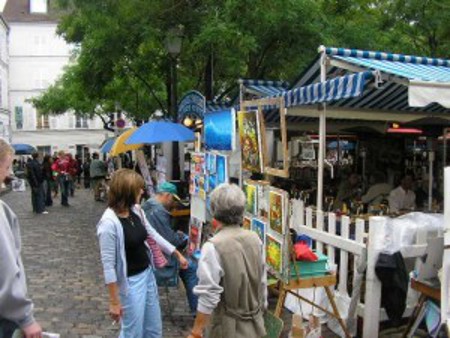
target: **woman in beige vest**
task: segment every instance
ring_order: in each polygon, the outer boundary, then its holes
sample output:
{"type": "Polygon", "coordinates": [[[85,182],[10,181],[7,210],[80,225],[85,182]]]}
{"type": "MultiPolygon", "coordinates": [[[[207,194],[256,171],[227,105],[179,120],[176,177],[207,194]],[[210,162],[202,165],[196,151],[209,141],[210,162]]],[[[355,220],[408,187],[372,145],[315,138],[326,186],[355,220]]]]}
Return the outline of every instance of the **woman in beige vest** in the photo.
{"type": "Polygon", "coordinates": [[[245,195],[237,185],[222,184],[211,193],[211,209],[213,217],[213,223],[217,225],[217,231],[213,238],[204,244],[198,268],[199,283],[194,289],[194,293],[199,297],[195,323],[189,338],[207,337],[212,338],[256,338],[265,336],[263,312],[267,305],[266,278],[265,264],[263,260],[263,245],[257,234],[248,230],[241,228],[245,206],[245,195]]]}

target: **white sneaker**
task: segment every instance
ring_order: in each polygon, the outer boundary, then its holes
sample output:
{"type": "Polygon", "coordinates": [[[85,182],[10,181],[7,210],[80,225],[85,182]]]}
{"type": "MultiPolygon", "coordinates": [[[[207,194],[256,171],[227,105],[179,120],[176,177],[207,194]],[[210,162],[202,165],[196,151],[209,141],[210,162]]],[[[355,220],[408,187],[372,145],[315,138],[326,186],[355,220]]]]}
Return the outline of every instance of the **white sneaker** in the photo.
{"type": "Polygon", "coordinates": [[[49,214],[49,212],[48,211],[44,211],[40,214],[49,214]]]}

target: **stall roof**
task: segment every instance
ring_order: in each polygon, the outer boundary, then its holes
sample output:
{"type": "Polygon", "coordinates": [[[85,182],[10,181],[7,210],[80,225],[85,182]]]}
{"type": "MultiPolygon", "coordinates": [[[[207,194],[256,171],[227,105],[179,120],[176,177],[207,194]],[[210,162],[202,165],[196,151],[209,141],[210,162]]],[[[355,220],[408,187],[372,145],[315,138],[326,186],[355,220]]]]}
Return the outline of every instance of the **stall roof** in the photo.
{"type": "MultiPolygon", "coordinates": [[[[345,99],[330,103],[329,107],[357,110],[365,109],[379,111],[387,111],[397,113],[407,112],[422,113],[450,113],[450,60],[387,53],[338,48],[329,48],[321,47],[327,57],[327,79],[355,72],[370,71],[379,71],[383,82],[381,88],[369,88],[359,97],[345,99]]],[[[320,82],[320,56],[315,61],[297,80],[294,87],[301,87],[320,82]]]]}

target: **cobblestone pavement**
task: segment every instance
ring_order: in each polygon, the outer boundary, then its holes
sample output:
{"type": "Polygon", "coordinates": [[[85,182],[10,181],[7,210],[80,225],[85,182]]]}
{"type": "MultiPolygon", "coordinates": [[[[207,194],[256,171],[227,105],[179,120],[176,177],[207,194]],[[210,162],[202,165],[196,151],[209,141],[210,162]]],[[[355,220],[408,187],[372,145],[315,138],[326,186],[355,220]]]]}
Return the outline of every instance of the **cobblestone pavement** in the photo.
{"type": "MultiPolygon", "coordinates": [[[[59,197],[54,200],[54,206],[48,208],[50,214],[44,215],[32,214],[30,192],[9,192],[2,195],[1,199],[11,206],[20,219],[23,249],[22,254],[27,275],[29,293],[35,304],[35,316],[46,332],[60,333],[62,338],[71,337],[95,338],[102,337],[117,337],[119,331],[107,314],[108,304],[108,296],[103,280],[96,233],[96,225],[107,204],[95,201],[89,190],[77,189],[74,197],[69,199],[70,208],[61,207],[59,197]]],[[[193,324],[193,320],[189,313],[184,290],[180,282],[180,288],[160,289],[160,300],[163,316],[164,338],[177,338],[186,337],[193,324]]],[[[287,337],[291,319],[289,312],[285,309],[283,317],[285,328],[282,337],[287,337]]],[[[274,308],[276,298],[271,298],[270,308],[274,308]]],[[[333,336],[325,333],[324,336],[329,337],[333,336]]]]}

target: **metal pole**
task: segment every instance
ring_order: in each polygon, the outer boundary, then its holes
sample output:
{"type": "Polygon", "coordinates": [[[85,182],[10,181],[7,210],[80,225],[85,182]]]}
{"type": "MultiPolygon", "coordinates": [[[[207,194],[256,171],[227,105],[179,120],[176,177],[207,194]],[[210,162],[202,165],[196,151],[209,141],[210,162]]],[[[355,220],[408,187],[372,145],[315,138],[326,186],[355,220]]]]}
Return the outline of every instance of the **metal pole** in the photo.
{"type": "MultiPolygon", "coordinates": [[[[171,117],[176,124],[177,120],[178,107],[177,102],[177,57],[171,57],[170,67],[171,69],[171,78],[170,76],[171,84],[171,117]]],[[[180,171],[179,142],[173,142],[172,153],[173,165],[172,180],[180,180],[180,171]]]]}
{"type": "MultiPolygon", "coordinates": [[[[318,165],[318,171],[317,194],[317,211],[323,211],[323,190],[324,168],[325,151],[326,133],[326,108],[325,103],[321,103],[319,107],[319,142],[318,165]]],[[[321,54],[320,63],[320,78],[321,82],[326,82],[326,59],[325,48],[322,46],[318,49],[321,54]]]]}

